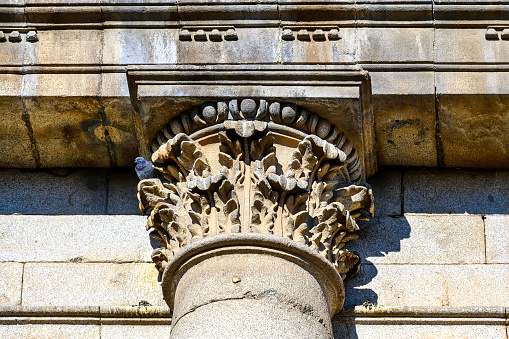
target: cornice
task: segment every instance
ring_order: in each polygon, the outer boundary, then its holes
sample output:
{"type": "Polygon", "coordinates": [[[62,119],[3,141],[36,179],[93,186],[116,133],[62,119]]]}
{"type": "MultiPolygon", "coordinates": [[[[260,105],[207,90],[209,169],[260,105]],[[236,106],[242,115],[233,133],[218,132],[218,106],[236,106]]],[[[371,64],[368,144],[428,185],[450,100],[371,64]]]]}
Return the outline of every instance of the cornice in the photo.
{"type": "Polygon", "coordinates": [[[386,26],[447,27],[451,26],[466,27],[479,27],[496,24],[501,24],[509,18],[509,1],[482,2],[474,1],[390,1],[355,1],[351,0],[319,2],[313,1],[227,1],[211,3],[196,1],[171,2],[165,1],[147,1],[83,0],[79,1],[19,0],[11,0],[6,4],[0,5],[0,25],[8,26],[33,26],[39,29],[98,28],[129,27],[179,27],[185,24],[197,24],[210,21],[234,24],[238,26],[276,26],[293,22],[340,22],[343,27],[386,26]]]}

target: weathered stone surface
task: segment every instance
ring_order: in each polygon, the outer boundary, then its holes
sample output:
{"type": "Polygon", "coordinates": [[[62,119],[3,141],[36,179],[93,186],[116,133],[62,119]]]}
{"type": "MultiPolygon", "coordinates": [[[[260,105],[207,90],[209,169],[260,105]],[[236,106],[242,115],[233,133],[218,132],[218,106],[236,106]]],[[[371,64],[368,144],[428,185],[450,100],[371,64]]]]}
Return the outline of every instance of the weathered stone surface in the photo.
{"type": "Polygon", "coordinates": [[[404,264],[461,264],[484,263],[484,230],[482,216],[456,215],[437,215],[406,214],[401,218],[378,218],[369,222],[364,222],[360,225],[361,231],[359,239],[351,242],[350,248],[360,254],[361,258],[366,262],[385,264],[391,263],[404,264]]]}
{"type": "Polygon", "coordinates": [[[486,250],[486,257],[487,263],[500,263],[509,264],[509,216],[505,215],[489,215],[485,217],[486,250]]]}
{"type": "Polygon", "coordinates": [[[339,38],[330,37],[331,31],[335,29],[337,32],[337,27],[316,25],[316,27],[303,30],[295,29],[293,31],[288,28],[290,32],[283,30],[283,34],[292,32],[293,40],[288,40],[283,36],[281,50],[281,56],[283,63],[353,63],[356,59],[355,53],[356,45],[356,30],[352,28],[340,28],[338,35],[339,38]],[[304,36],[309,36],[309,38],[304,38],[304,36]]]}
{"type": "Polygon", "coordinates": [[[170,338],[170,331],[171,327],[170,324],[164,325],[147,325],[140,322],[140,325],[102,325],[101,330],[101,339],[135,338],[153,339],[170,338]]]}
{"type": "Polygon", "coordinates": [[[486,95],[440,95],[438,101],[439,134],[443,153],[443,162],[446,167],[495,168],[509,168],[509,136],[507,132],[509,128],[509,96],[505,95],[490,96],[486,95]]]}
{"type": "Polygon", "coordinates": [[[92,171],[88,170],[55,170],[44,173],[38,172],[24,172],[17,170],[5,170],[0,172],[0,213],[5,214],[83,214],[103,214],[106,209],[106,172],[99,170],[92,171]]]}
{"type": "Polygon", "coordinates": [[[135,198],[137,194],[137,185],[139,180],[134,171],[134,161],[130,164],[133,168],[122,170],[116,170],[109,172],[108,193],[108,207],[107,214],[115,214],[140,215],[141,213],[137,199],[135,198]]]}
{"type": "Polygon", "coordinates": [[[47,64],[91,64],[96,65],[101,63],[101,56],[102,48],[101,43],[103,30],[87,30],[65,29],[63,30],[41,30],[36,33],[39,41],[31,43],[26,43],[27,47],[25,51],[24,62],[26,65],[47,64]]]}
{"type": "Polygon", "coordinates": [[[359,324],[337,322],[334,325],[334,337],[338,339],[343,338],[370,339],[375,337],[381,339],[465,339],[476,338],[483,339],[506,338],[506,329],[504,325],[454,324],[404,324],[390,325],[357,323],[359,324]]]}
{"type": "MultiPolygon", "coordinates": [[[[381,70],[378,68],[371,69],[370,64],[366,64],[362,67],[368,70],[372,81],[372,91],[375,98],[379,97],[383,99],[385,95],[392,95],[403,96],[400,100],[407,98],[412,98],[413,95],[423,95],[425,99],[428,96],[434,96],[435,92],[434,88],[435,84],[435,73],[428,71],[410,71],[404,72],[398,71],[394,71],[390,69],[381,70]]],[[[413,106],[419,106],[414,101],[413,106]]]]}
{"type": "Polygon", "coordinates": [[[209,35],[209,29],[204,27],[204,40],[180,41],[177,48],[178,52],[178,64],[200,64],[209,63],[213,64],[222,63],[234,64],[243,63],[276,63],[278,59],[278,40],[279,30],[276,28],[234,28],[238,39],[226,39],[224,36],[225,32],[222,33],[223,36],[220,41],[211,41],[209,35]]]}
{"type": "Polygon", "coordinates": [[[0,52],[2,56],[1,65],[8,65],[12,66],[17,65],[23,65],[23,56],[26,45],[31,43],[27,43],[25,39],[21,39],[20,41],[9,41],[10,32],[4,32],[4,41],[0,42],[0,52]]]}
{"type": "Polygon", "coordinates": [[[376,265],[366,264],[361,267],[360,272],[351,280],[345,282],[346,296],[345,305],[360,305],[368,301],[381,306],[403,306],[407,305],[432,306],[506,306],[509,293],[509,265],[500,264],[496,265],[393,265],[376,265]]]}
{"type": "Polygon", "coordinates": [[[379,171],[376,175],[368,179],[368,182],[371,186],[373,190],[375,198],[375,206],[374,213],[375,217],[384,216],[396,216],[401,215],[401,170],[397,169],[384,169],[379,171]]]}
{"type": "Polygon", "coordinates": [[[148,241],[148,236],[144,229],[147,217],[139,216],[34,216],[13,215],[0,217],[0,261],[35,262],[39,261],[106,262],[150,261],[150,255],[153,249],[148,241]]]}
{"type": "Polygon", "coordinates": [[[358,30],[359,47],[357,52],[359,60],[366,61],[393,61],[397,62],[404,61],[433,61],[433,38],[434,30],[430,28],[413,28],[364,28],[358,30]]]}
{"type": "Polygon", "coordinates": [[[375,119],[375,126],[377,137],[377,152],[379,164],[389,166],[422,166],[433,167],[437,165],[435,100],[433,95],[424,95],[391,95],[375,96],[373,107],[375,119]]]}
{"type": "Polygon", "coordinates": [[[23,286],[23,305],[30,306],[35,306],[43,304],[47,306],[91,306],[95,305],[106,306],[114,305],[121,306],[138,305],[140,301],[146,301],[153,305],[164,306],[161,296],[160,288],[154,271],[153,264],[137,263],[114,264],[110,263],[26,263],[25,268],[23,286]]]}
{"type": "Polygon", "coordinates": [[[23,276],[23,264],[19,263],[0,263],[0,275],[2,278],[0,281],[0,306],[12,306],[21,304],[21,292],[23,276]]]}
{"type": "Polygon", "coordinates": [[[101,337],[100,325],[84,324],[20,324],[16,325],[0,325],[0,337],[7,339],[16,339],[23,338],[30,339],[34,338],[41,339],[68,338],[100,339],[101,337]]]}
{"type": "Polygon", "coordinates": [[[505,214],[509,209],[509,189],[508,172],[503,171],[495,172],[483,172],[444,170],[441,171],[429,169],[430,170],[405,170],[403,176],[404,180],[404,213],[434,213],[505,214]]]}
{"type": "Polygon", "coordinates": [[[140,64],[171,64],[177,62],[177,55],[178,33],[178,29],[155,29],[108,29],[104,30],[103,54],[102,61],[103,64],[127,65],[140,64]]]}

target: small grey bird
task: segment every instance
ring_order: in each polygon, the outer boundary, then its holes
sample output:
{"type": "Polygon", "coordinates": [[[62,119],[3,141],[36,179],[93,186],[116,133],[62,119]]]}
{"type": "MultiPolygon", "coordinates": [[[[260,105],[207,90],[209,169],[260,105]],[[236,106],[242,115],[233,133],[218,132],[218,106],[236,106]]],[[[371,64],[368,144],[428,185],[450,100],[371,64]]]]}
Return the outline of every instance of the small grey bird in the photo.
{"type": "Polygon", "coordinates": [[[152,166],[152,162],[147,160],[142,157],[137,157],[135,160],[136,165],[135,168],[136,173],[138,176],[140,180],[154,178],[155,176],[154,170],[152,166]]]}

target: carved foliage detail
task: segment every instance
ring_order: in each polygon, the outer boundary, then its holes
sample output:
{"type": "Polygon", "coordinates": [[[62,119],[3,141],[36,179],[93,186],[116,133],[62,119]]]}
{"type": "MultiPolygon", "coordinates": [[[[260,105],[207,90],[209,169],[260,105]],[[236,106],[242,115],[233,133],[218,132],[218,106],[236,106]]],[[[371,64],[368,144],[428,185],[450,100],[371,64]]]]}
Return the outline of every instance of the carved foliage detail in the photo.
{"type": "Polygon", "coordinates": [[[219,167],[212,170],[199,144],[184,133],[178,133],[159,146],[152,156],[153,165],[162,175],[161,179],[142,180],[138,185],[140,208],[143,212],[150,211],[147,227],[162,244],[162,248],[155,250],[152,257],[158,269],[162,271],[168,262],[180,249],[193,241],[223,233],[254,232],[266,233],[289,238],[308,246],[332,262],[343,278],[356,273],[359,263],[359,258],[344,248],[346,242],[356,238],[357,224],[355,219],[364,219],[373,213],[373,200],[371,188],[367,183],[351,182],[352,153],[348,148],[344,150],[316,135],[309,135],[299,142],[286,164],[279,163],[274,133],[269,129],[269,122],[244,118],[250,114],[254,117],[265,109],[270,114],[268,107],[261,103],[257,107],[241,110],[242,118],[224,120],[222,129],[217,134],[217,152],[219,167]]]}

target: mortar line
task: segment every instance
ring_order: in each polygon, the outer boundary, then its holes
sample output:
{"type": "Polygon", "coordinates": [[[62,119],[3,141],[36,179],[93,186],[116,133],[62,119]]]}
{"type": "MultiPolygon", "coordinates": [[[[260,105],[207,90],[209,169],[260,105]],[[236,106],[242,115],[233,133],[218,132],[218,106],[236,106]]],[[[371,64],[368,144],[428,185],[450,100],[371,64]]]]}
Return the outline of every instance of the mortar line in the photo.
{"type": "Polygon", "coordinates": [[[481,217],[483,225],[483,238],[484,256],[484,263],[487,264],[487,248],[486,239],[487,241],[486,234],[486,225],[485,223],[486,217],[485,215],[481,215],[481,217]]]}
{"type": "Polygon", "coordinates": [[[24,282],[25,264],[27,263],[22,263],[22,272],[21,283],[20,300],[20,306],[24,305],[23,304],[23,292],[24,282]]]}

